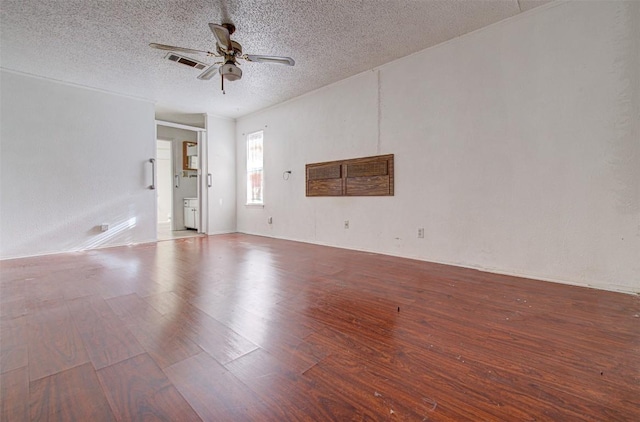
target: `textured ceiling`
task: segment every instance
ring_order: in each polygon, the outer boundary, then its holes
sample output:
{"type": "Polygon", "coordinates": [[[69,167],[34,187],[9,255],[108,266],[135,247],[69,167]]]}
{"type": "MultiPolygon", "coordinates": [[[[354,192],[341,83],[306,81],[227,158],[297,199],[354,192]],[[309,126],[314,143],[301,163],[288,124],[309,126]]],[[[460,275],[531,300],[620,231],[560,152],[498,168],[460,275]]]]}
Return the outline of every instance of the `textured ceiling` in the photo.
{"type": "MultiPolygon", "coordinates": [[[[6,69],[156,101],[158,110],[185,113],[210,113],[234,118],[286,100],[504,19],[550,1],[545,0],[166,0],[1,0],[0,65],[6,69]],[[295,67],[261,63],[242,63],[244,75],[240,81],[226,84],[226,96],[221,93],[219,76],[207,82],[196,79],[200,71],[163,59],[167,53],[147,46],[153,42],[205,50],[215,50],[215,39],[206,24],[231,20],[238,28],[232,38],[242,44],[245,53],[290,56],[296,60],[295,67]]],[[[184,54],[208,63],[213,62],[210,58],[184,54]]]]}

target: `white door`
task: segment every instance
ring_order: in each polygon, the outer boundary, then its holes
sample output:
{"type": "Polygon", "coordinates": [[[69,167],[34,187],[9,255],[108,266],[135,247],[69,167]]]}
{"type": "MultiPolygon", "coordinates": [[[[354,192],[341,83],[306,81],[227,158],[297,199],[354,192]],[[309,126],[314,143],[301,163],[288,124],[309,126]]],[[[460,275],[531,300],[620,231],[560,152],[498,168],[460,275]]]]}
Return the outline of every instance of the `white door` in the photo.
{"type": "Polygon", "coordinates": [[[158,234],[171,231],[173,218],[172,182],[173,178],[172,163],[172,142],[164,140],[157,140],[156,162],[157,168],[157,210],[158,234]]]}

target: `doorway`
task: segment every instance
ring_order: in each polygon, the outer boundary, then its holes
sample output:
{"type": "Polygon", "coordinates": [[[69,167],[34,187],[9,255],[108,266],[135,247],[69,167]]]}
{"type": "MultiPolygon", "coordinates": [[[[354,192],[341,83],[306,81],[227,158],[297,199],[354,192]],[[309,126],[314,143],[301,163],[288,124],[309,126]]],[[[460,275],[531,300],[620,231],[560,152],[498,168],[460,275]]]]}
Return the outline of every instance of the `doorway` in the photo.
{"type": "Polygon", "coordinates": [[[174,123],[156,120],[156,124],[157,210],[157,240],[167,240],[188,237],[201,236],[206,233],[206,222],[202,218],[202,207],[206,208],[206,200],[203,196],[201,170],[203,165],[201,149],[204,137],[202,129],[174,123]]]}

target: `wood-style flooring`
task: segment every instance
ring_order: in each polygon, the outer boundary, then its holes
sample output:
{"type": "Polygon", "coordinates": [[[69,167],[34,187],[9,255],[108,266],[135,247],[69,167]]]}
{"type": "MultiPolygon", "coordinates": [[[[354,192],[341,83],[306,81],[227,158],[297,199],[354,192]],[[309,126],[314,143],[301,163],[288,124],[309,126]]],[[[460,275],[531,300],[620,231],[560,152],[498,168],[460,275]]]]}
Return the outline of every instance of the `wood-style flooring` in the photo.
{"type": "Polygon", "coordinates": [[[1,421],[110,421],[151,420],[186,421],[345,421],[349,420],[394,421],[512,421],[640,421],[640,297],[488,273],[479,271],[367,253],[245,235],[235,234],[194,238],[1,262],[1,328],[0,347],[1,421]]]}

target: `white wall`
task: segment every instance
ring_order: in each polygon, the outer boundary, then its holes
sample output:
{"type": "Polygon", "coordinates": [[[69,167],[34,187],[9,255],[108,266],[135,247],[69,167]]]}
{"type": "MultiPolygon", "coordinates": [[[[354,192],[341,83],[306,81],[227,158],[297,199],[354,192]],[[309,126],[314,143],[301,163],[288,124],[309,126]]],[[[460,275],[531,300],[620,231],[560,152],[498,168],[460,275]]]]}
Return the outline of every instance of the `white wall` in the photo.
{"type": "MultiPolygon", "coordinates": [[[[236,200],[235,193],[236,189],[235,134],[235,121],[208,115],[205,118],[207,133],[207,172],[211,174],[211,187],[207,188],[208,211],[208,229],[207,234],[215,234],[236,232],[236,200]]],[[[202,176],[206,178],[206,173],[202,176]]]]}
{"type": "Polygon", "coordinates": [[[197,142],[198,138],[198,132],[184,129],[158,125],[157,128],[157,138],[160,140],[171,141],[173,150],[173,177],[172,184],[173,190],[172,194],[173,202],[173,230],[185,230],[184,221],[184,198],[194,198],[198,197],[198,185],[197,172],[193,171],[183,172],[183,142],[187,141],[192,142],[197,142]],[[178,176],[178,187],[176,187],[175,180],[175,176],[178,176]]]}
{"type": "Polygon", "coordinates": [[[237,231],[384,253],[613,290],[640,292],[640,2],[572,2],[543,7],[357,76],[276,107],[237,120],[237,231]],[[304,163],[395,153],[395,196],[371,198],[305,198],[304,163]],[[262,128],[265,132],[265,208],[245,207],[244,135],[262,128]],[[289,182],[281,178],[284,170],[293,170],[289,182]],[[425,239],[417,239],[417,228],[425,227],[425,239]],[[343,229],[344,220],[350,220],[350,230],[343,229]]]}
{"type": "Polygon", "coordinates": [[[156,240],[155,192],[147,188],[151,183],[151,168],[148,160],[155,155],[154,122],[154,108],[152,103],[3,71],[0,75],[2,89],[1,102],[0,162],[1,168],[0,195],[0,258],[6,258],[78,250],[156,240]],[[103,233],[99,228],[102,223],[110,224],[110,229],[103,233]]]}

